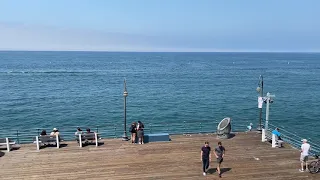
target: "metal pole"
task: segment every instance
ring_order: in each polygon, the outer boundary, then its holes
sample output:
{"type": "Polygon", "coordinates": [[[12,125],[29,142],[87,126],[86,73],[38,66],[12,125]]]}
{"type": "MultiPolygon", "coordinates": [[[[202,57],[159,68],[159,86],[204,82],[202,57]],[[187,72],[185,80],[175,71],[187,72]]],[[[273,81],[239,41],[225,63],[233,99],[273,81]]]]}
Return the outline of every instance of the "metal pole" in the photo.
{"type": "Polygon", "coordinates": [[[269,112],[270,98],[270,93],[268,92],[266,97],[267,97],[266,112],[266,118],[265,127],[265,131],[268,131],[268,126],[269,116],[269,112]]]}
{"type": "MultiPolygon", "coordinates": [[[[259,78],[259,84],[260,90],[259,94],[260,92],[260,97],[263,97],[263,77],[261,74],[259,78]]],[[[262,108],[259,108],[259,123],[257,129],[259,131],[263,130],[262,129],[261,124],[262,126],[262,108]]]]}
{"type": "Polygon", "coordinates": [[[128,141],[128,139],[126,129],[126,98],[128,95],[127,89],[126,86],[126,81],[124,78],[124,94],[123,92],[124,100],[124,133],[122,139],[124,141],[128,141]]]}

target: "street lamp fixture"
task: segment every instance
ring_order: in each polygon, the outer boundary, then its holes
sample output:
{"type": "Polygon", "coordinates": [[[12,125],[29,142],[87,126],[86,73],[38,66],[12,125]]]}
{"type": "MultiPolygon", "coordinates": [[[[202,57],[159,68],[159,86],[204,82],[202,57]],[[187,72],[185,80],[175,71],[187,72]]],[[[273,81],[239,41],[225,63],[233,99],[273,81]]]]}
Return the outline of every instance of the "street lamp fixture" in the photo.
{"type": "Polygon", "coordinates": [[[124,141],[128,141],[128,139],[126,127],[126,122],[127,124],[126,119],[126,99],[128,95],[127,89],[126,86],[126,79],[124,79],[124,94],[123,92],[124,100],[124,133],[122,139],[124,141]]]}
{"type": "Polygon", "coordinates": [[[256,89],[259,94],[258,101],[259,114],[259,118],[257,130],[260,131],[262,130],[262,110],[263,98],[264,100],[263,95],[263,77],[261,74],[259,77],[259,81],[257,89],[256,89]]]}

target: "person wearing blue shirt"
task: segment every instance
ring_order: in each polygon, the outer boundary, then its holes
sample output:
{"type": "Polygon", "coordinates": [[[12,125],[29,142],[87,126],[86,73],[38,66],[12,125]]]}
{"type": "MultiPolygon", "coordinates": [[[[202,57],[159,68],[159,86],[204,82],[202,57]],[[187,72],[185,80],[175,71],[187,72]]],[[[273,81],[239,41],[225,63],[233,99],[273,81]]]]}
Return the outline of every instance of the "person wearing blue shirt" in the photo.
{"type": "Polygon", "coordinates": [[[281,133],[279,132],[279,128],[277,128],[271,132],[273,133],[271,134],[275,134],[278,138],[278,140],[281,140],[280,135],[281,137],[281,133]]]}

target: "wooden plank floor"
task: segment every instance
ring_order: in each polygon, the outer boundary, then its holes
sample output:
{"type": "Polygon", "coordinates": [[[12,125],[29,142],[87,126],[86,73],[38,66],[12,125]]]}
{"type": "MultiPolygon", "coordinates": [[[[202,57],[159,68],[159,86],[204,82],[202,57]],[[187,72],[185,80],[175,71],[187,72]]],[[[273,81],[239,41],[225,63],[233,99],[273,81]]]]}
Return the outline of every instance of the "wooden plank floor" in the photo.
{"type": "MultiPolygon", "coordinates": [[[[215,161],[211,162],[212,167],[206,177],[202,176],[200,157],[200,148],[207,139],[213,148],[218,141],[214,134],[190,135],[177,135],[171,136],[172,141],[168,142],[157,142],[141,145],[124,142],[119,139],[103,139],[104,144],[98,147],[90,146],[79,148],[75,142],[66,142],[68,145],[59,149],[48,147],[36,152],[36,144],[31,144],[21,145],[21,148],[4,154],[0,158],[0,180],[6,180],[11,179],[15,180],[22,179],[32,180],[53,179],[96,179],[103,180],[108,179],[113,180],[126,179],[219,179],[215,170],[215,161]]],[[[254,132],[249,133],[237,133],[233,138],[226,140],[221,140],[226,149],[226,153],[225,160],[222,165],[225,171],[222,175],[222,179],[266,179],[270,180],[275,179],[309,179],[320,179],[320,174],[313,175],[307,172],[302,173],[298,171],[299,165],[299,152],[288,146],[278,149],[272,149],[270,143],[261,143],[261,135],[254,132]]]]}

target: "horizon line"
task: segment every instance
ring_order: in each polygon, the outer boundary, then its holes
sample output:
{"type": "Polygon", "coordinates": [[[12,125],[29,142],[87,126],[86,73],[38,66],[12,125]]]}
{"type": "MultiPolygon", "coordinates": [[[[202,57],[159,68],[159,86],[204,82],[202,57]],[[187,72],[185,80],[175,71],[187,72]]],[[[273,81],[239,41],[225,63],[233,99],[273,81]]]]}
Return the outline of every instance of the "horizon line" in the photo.
{"type": "Polygon", "coordinates": [[[135,51],[123,50],[125,51],[118,50],[120,51],[113,50],[107,51],[109,50],[4,50],[0,49],[0,52],[95,52],[108,53],[106,52],[113,53],[320,53],[320,51],[135,51]]]}

